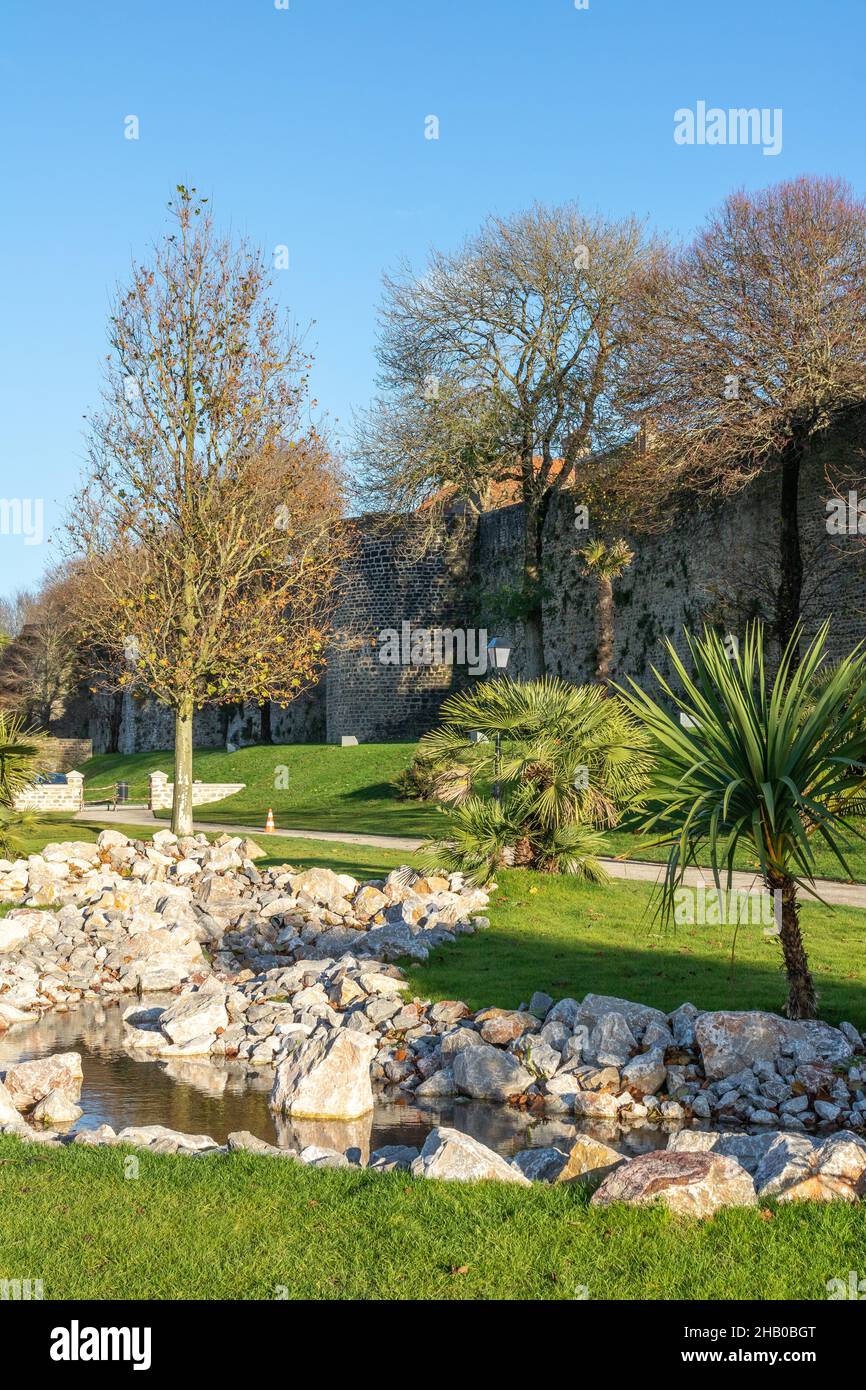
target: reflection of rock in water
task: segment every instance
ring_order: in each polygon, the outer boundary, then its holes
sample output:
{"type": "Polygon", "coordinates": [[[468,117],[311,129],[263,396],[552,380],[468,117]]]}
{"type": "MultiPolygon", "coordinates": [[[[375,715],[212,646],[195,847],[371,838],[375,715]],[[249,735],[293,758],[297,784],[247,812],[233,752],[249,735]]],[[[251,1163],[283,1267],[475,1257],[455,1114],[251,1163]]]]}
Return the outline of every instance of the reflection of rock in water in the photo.
{"type": "Polygon", "coordinates": [[[278,1145],[300,1151],[311,1145],[344,1152],[348,1149],[358,1149],[361,1153],[361,1161],[366,1163],[370,1156],[374,1117],[372,1112],[353,1121],[292,1119],[275,1116],[276,1141],[278,1145]]]}
{"type": "MultiPolygon", "coordinates": [[[[630,1155],[666,1146],[666,1132],[647,1126],[620,1128],[601,1119],[576,1125],[563,1116],[534,1116],[513,1107],[451,1097],[414,1104],[410,1094],[393,1087],[378,1096],[373,1114],[353,1122],[276,1119],[267,1108],[274,1070],[231,1061],[218,1066],[197,1058],[157,1061],[124,1048],[123,1013],[129,999],[120,1007],[102,1002],[85,1004],[65,1013],[52,1013],[31,1024],[14,1025],[0,1040],[0,1071],[11,1063],[68,1051],[81,1052],[84,1076],[80,1102],[85,1114],[75,1127],[92,1129],[105,1122],[117,1130],[129,1125],[161,1124],[186,1133],[206,1133],[222,1144],[231,1131],[247,1130],[263,1140],[297,1149],[312,1145],[339,1150],[360,1149],[365,1163],[371,1151],[393,1143],[421,1147],[433,1126],[442,1125],[461,1130],[508,1157],[523,1148],[556,1146],[567,1150],[578,1133],[586,1133],[630,1155]]],[[[175,996],[148,996],[148,1005],[167,1005],[175,996]]]]}
{"type": "Polygon", "coordinates": [[[174,1081],[187,1085],[206,1095],[221,1096],[226,1089],[229,1079],[227,1074],[223,1069],[211,1066],[206,1063],[188,1061],[180,1059],[171,1059],[163,1065],[164,1073],[174,1081]]]}

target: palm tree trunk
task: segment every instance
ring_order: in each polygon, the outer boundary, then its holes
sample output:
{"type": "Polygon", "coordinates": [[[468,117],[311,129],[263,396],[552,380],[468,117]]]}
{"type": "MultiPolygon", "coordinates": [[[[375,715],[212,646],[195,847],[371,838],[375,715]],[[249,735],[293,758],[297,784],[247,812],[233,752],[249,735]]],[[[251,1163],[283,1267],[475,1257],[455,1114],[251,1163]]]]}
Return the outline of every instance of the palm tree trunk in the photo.
{"type": "Polygon", "coordinates": [[[614,608],[613,585],[610,577],[599,575],[598,580],[598,645],[596,669],[596,680],[606,686],[610,678],[614,639],[614,608]]]}
{"type": "Polygon", "coordinates": [[[524,505],[525,522],[523,575],[525,591],[531,601],[523,619],[524,637],[524,673],[527,679],[535,679],[543,676],[545,667],[544,656],[543,620],[541,593],[541,539],[543,519],[535,500],[525,498],[524,505]]]}
{"type": "Polygon", "coordinates": [[[532,867],[534,860],[531,842],[528,837],[519,837],[515,843],[514,848],[513,867],[532,867]]]}
{"type": "Polygon", "coordinates": [[[787,875],[770,873],[765,881],[770,892],[779,891],[781,902],[781,920],[779,924],[779,936],[789,988],[784,1012],[789,1019],[812,1019],[817,1017],[817,1000],[813,978],[809,967],[800,926],[797,884],[787,875]]]}

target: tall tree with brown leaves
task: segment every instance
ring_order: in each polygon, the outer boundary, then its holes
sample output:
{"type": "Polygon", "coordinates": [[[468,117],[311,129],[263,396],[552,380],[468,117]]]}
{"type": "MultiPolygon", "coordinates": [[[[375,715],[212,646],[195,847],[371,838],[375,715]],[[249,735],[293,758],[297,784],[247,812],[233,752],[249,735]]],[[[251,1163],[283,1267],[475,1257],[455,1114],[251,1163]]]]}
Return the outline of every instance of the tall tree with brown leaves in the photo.
{"type": "Polygon", "coordinates": [[[118,295],[110,322],[103,408],[90,422],[90,473],[75,506],[70,528],[79,548],[77,610],[85,615],[86,633],[106,685],[144,689],[175,711],[174,828],[180,834],[192,829],[192,721],[195,708],[244,700],[288,702],[315,680],[322,665],[328,600],[340,556],[340,478],[324,442],[305,421],[305,360],[268,293],[268,274],[258,253],[217,235],[205,201],[181,185],[171,207],[176,229],[158,244],[148,264],[134,265],[130,285],[118,295]]]}
{"type": "Polygon", "coordinates": [[[803,566],[798,495],[804,458],[811,439],[853,404],[866,399],[866,204],[838,179],[803,177],[756,193],[738,192],[728,198],[691,245],[668,258],[658,258],[633,301],[629,401],[636,415],[653,422],[652,487],[689,488],[722,497],[731,495],[763,473],[778,477],[778,568],[774,620],[775,635],[784,649],[795,633],[802,606],[803,566]]]}

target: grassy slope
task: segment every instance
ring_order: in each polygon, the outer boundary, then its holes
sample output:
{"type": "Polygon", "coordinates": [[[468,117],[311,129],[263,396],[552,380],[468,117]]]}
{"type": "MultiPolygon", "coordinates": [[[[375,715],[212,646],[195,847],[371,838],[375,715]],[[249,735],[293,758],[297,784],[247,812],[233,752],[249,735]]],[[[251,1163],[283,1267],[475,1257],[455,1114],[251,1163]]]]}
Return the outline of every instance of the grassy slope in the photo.
{"type": "Polygon", "coordinates": [[[594,1299],[824,1299],[827,1279],[859,1266],[866,1234],[866,1206],[793,1204],[778,1208],[770,1221],[757,1210],[728,1211],[701,1224],[673,1218],[662,1210],[590,1209],[584,1194],[570,1187],[519,1190],[500,1184],[443,1184],[394,1175],[319,1171],[244,1154],[194,1160],[142,1154],[139,1180],[124,1177],[122,1150],[40,1152],[0,1137],[0,1278],[43,1278],[46,1299],[226,1298],[411,1299],[566,1299],[581,1297],[579,1285],[594,1299]]]}
{"type": "MultiPolygon", "coordinates": [[[[408,743],[385,743],[346,748],[318,744],[255,746],[230,755],[221,750],[201,750],[195,753],[194,775],[206,781],[245,781],[244,791],[200,811],[201,818],[220,823],[263,824],[269,807],[273,808],[278,828],[416,836],[439,835],[443,829],[443,817],[434,805],[397,799],[390,782],[411,760],[415,745],[408,743]]],[[[87,800],[105,799],[116,780],[128,780],[133,801],[146,799],[148,772],[159,769],[172,773],[172,755],[169,751],[131,755],[98,755],[84,766],[87,800]]],[[[609,853],[641,859],[664,859],[664,852],[650,847],[629,832],[621,831],[608,834],[609,853]]],[[[866,841],[854,841],[848,858],[856,880],[866,882],[866,841]]],[[[818,874],[835,879],[847,878],[837,860],[826,849],[818,848],[818,874]]],[[[747,869],[755,865],[745,856],[738,858],[738,867],[747,869]]]]}
{"type": "MultiPolygon", "coordinates": [[[[198,750],[194,757],[194,776],[204,781],[233,781],[246,783],[244,791],[200,811],[202,818],[219,822],[263,825],[269,806],[274,810],[277,825],[306,830],[351,831],[393,835],[422,836],[437,832],[443,820],[434,806],[397,800],[389,781],[410,762],[415,746],[410,743],[387,743],[345,748],[325,744],[259,745],[228,754],[221,750],[198,750]]],[[[147,793],[147,773],[161,769],[172,775],[172,754],[163,752],[124,756],[98,755],[84,766],[87,799],[104,799],[116,780],[129,781],[131,799],[144,800],[147,793]]]]}

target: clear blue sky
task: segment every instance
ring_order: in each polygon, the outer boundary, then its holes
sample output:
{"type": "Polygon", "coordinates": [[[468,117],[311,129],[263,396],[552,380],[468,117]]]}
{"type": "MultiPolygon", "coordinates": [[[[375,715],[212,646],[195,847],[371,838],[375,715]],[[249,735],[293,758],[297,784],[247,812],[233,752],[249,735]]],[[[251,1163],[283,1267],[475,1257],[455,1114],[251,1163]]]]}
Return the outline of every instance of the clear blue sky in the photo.
{"type": "MultiPolygon", "coordinates": [[[[404,254],[420,263],[430,245],[454,246],[492,210],[506,212],[537,200],[573,199],[616,215],[635,210],[660,228],[686,236],[735,185],[756,187],[800,173],[838,173],[866,192],[866,113],[862,75],[866,30],[865,0],[594,0],[582,11],[570,0],[290,0],[287,11],[257,0],[3,0],[0,106],[2,122],[0,498],[44,498],[47,527],[57,524],[83,466],[83,414],[96,403],[110,289],[165,226],[165,204],[176,182],[192,183],[212,198],[218,219],[264,246],[289,245],[291,269],[276,276],[277,290],[300,324],[315,320],[315,394],[340,431],[373,390],[375,313],[381,272],[404,254]],[[679,146],[673,141],[674,111],[703,100],[710,106],[783,109],[783,149],[775,158],[752,146],[679,146]],[[123,138],[127,115],[140,118],[140,140],[123,138]],[[423,138],[428,115],[440,120],[439,141],[423,138]]],[[[37,579],[53,548],[0,533],[0,594],[37,579]]]]}

